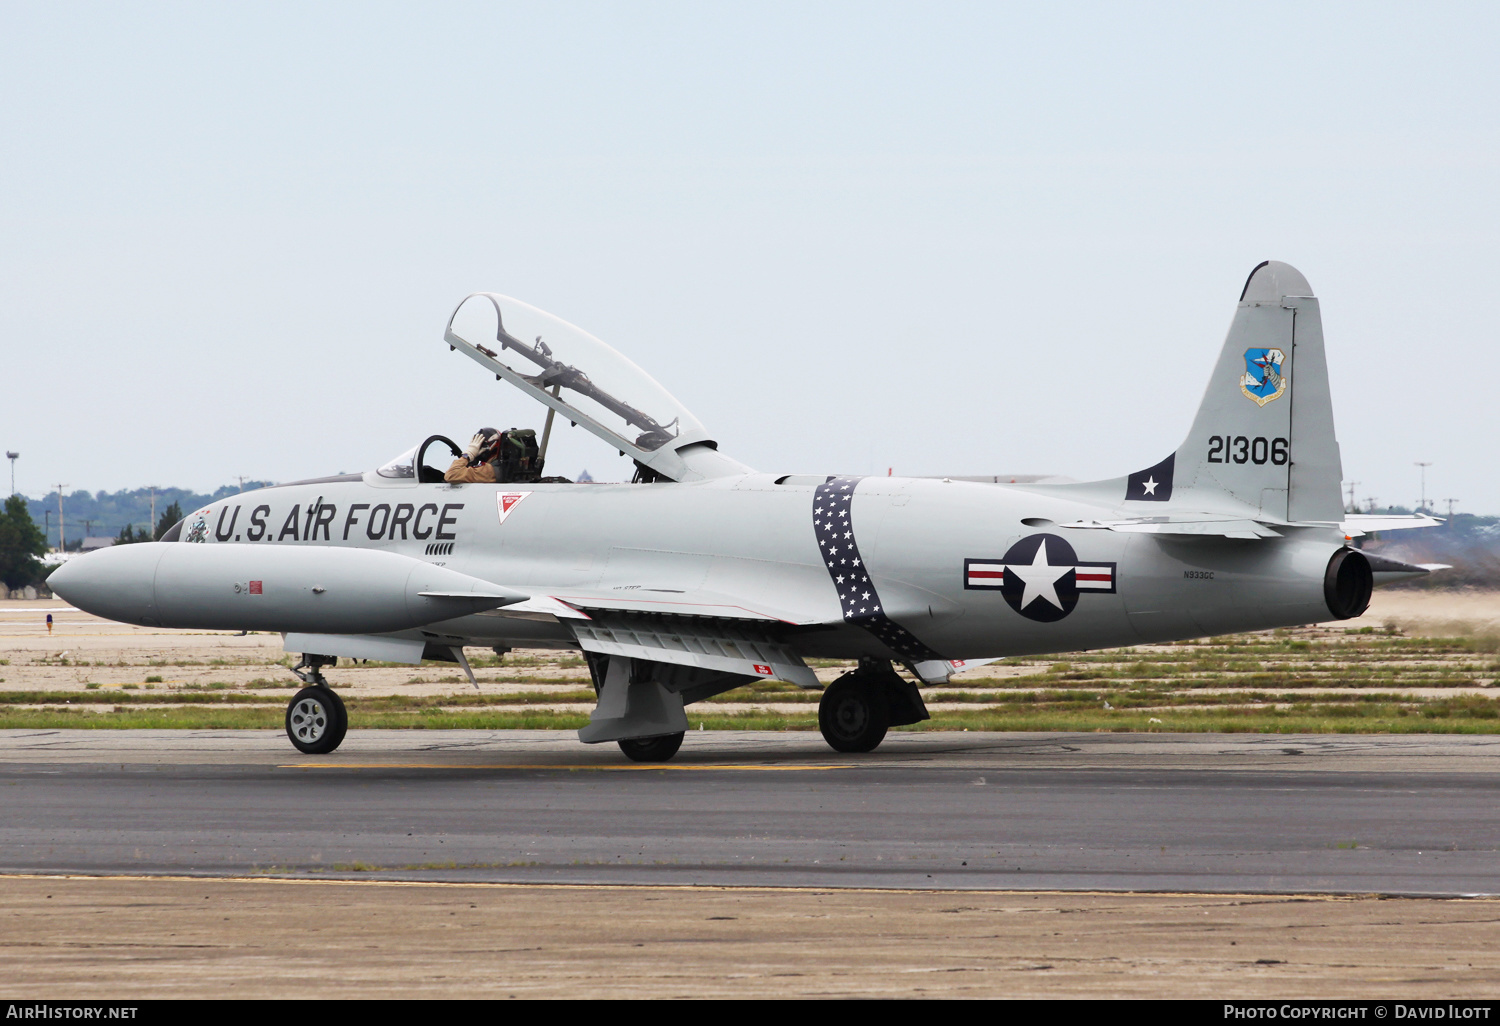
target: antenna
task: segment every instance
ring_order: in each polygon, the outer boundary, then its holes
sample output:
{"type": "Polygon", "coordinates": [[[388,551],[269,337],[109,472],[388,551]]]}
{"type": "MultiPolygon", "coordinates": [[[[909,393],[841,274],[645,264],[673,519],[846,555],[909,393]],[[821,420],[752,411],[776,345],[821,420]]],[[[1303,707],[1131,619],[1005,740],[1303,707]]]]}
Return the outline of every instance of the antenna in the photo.
{"type": "Polygon", "coordinates": [[[1429,461],[1415,461],[1414,465],[1418,466],[1421,470],[1421,497],[1418,508],[1419,512],[1428,508],[1428,501],[1426,497],[1425,482],[1425,470],[1433,464],[1429,461]]]}
{"type": "Polygon", "coordinates": [[[247,477],[243,475],[236,475],[236,478],[239,483],[240,491],[243,492],[244,490],[244,484],[247,479],[247,477]]]}
{"type": "Polygon", "coordinates": [[[1363,482],[1357,481],[1348,481],[1348,496],[1347,509],[1351,512],[1357,512],[1358,507],[1355,502],[1355,487],[1363,482]]]}
{"type": "Polygon", "coordinates": [[[1448,518],[1450,522],[1454,515],[1454,507],[1459,500],[1456,498],[1447,498],[1439,501],[1446,502],[1448,509],[1448,518]]]}
{"type": "Polygon", "coordinates": [[[6,457],[10,460],[11,474],[11,495],[16,494],[15,483],[15,463],[20,454],[13,451],[6,451],[6,457]]]}

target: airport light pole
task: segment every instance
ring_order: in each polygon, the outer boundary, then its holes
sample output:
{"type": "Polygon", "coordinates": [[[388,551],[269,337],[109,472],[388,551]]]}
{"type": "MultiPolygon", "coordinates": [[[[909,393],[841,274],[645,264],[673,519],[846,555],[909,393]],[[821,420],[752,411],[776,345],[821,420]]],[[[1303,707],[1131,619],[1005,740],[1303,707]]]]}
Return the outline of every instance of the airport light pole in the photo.
{"type": "Polygon", "coordinates": [[[1426,468],[1434,464],[1429,461],[1415,461],[1414,464],[1420,468],[1421,476],[1421,496],[1419,503],[1418,511],[1422,511],[1427,509],[1428,505],[1425,488],[1425,474],[1426,468]]]}
{"type": "Polygon", "coordinates": [[[1355,499],[1355,487],[1363,482],[1351,481],[1348,484],[1348,499],[1347,510],[1350,512],[1357,512],[1358,508],[1355,499]]]}
{"type": "Polygon", "coordinates": [[[63,504],[63,489],[68,485],[60,482],[57,486],[57,490],[59,514],[59,551],[64,553],[66,552],[63,504]]]}
{"type": "Polygon", "coordinates": [[[7,451],[6,456],[10,462],[11,476],[11,495],[16,494],[15,483],[15,464],[20,454],[17,452],[7,451]]]}

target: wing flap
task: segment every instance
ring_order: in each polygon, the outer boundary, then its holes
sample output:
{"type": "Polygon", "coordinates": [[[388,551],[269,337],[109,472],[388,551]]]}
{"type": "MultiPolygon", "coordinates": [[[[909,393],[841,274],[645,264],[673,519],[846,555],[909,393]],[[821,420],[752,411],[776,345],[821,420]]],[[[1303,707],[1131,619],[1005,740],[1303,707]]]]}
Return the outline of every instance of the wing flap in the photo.
{"type": "Polygon", "coordinates": [[[751,624],[719,620],[664,621],[616,615],[604,620],[571,620],[567,623],[583,650],[615,656],[676,664],[764,679],[781,679],[808,689],[821,687],[813,671],[785,644],[751,624]]]}

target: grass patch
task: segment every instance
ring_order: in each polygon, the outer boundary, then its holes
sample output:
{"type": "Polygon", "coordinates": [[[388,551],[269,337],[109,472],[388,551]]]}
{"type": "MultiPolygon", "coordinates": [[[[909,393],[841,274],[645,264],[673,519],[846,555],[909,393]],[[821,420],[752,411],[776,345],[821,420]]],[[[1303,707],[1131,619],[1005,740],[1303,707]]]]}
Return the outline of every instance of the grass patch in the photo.
{"type": "MultiPolygon", "coordinates": [[[[1302,733],[1500,733],[1500,718],[1471,715],[1462,702],[1427,709],[1384,703],[1311,703],[1288,709],[1195,709],[1148,714],[1139,711],[1053,708],[980,709],[938,714],[921,723],[895,729],[902,731],[962,730],[979,731],[1302,733]]],[[[85,708],[0,709],[0,729],[282,729],[284,710],[279,707],[248,708],[201,705],[150,709],[114,703],[108,711],[93,712],[85,708]]],[[[413,729],[536,729],[575,730],[589,722],[586,713],[494,707],[465,709],[407,708],[351,708],[352,727],[362,728],[413,729]]],[[[816,731],[816,709],[789,714],[750,710],[738,712],[695,705],[688,708],[689,729],[724,730],[816,731]]]]}

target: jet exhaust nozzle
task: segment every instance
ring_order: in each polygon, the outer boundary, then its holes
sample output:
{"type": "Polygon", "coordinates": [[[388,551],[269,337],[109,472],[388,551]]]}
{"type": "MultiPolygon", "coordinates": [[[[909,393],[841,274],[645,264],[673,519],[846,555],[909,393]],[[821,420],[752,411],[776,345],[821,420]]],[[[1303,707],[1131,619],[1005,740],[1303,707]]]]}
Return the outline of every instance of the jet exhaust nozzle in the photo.
{"type": "Polygon", "coordinates": [[[1362,551],[1345,547],[1336,551],[1330,559],[1324,576],[1324,596],[1329,610],[1336,619],[1347,619],[1359,616],[1368,608],[1374,585],[1374,576],[1370,561],[1362,551]]]}

